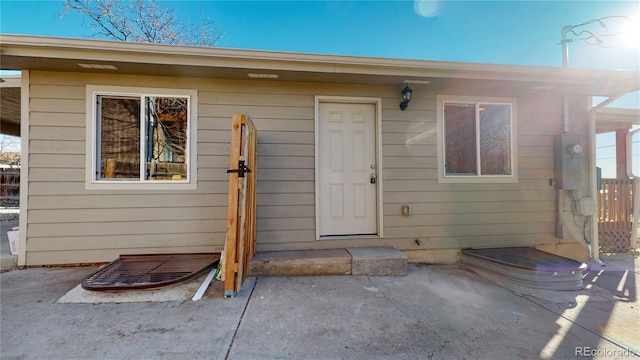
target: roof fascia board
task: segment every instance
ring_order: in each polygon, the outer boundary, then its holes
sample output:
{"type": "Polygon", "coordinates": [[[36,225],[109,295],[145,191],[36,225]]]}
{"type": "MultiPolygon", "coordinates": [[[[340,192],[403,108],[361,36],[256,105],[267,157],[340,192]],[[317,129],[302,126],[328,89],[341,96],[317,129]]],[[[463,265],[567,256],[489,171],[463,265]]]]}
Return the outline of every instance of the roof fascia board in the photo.
{"type": "Polygon", "coordinates": [[[431,77],[458,79],[529,81],[556,84],[588,84],[603,78],[629,82],[628,88],[638,89],[638,72],[610,70],[602,70],[531,66],[432,61],[314,54],[218,48],[123,42],[115,41],[0,34],[0,48],[3,56],[55,58],[83,61],[118,62],[180,66],[194,66],[283,71],[300,71],[350,74],[431,77]]]}

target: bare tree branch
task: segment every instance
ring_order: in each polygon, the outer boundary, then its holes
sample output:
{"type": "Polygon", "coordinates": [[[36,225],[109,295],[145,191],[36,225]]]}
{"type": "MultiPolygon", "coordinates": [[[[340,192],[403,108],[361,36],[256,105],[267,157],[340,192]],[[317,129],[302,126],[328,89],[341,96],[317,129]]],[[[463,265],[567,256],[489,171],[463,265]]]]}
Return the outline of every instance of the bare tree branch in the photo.
{"type": "Polygon", "coordinates": [[[9,136],[0,134],[0,164],[8,164],[15,165],[20,163],[20,149],[19,144],[20,142],[18,137],[9,136]]]}
{"type": "Polygon", "coordinates": [[[199,11],[199,19],[195,22],[188,21],[184,22],[179,20],[173,10],[162,8],[153,0],[64,0],[65,10],[58,15],[62,18],[67,16],[69,12],[76,12],[82,14],[84,24],[96,32],[90,36],[123,41],[142,42],[180,45],[217,46],[224,33],[210,18],[199,11]]]}

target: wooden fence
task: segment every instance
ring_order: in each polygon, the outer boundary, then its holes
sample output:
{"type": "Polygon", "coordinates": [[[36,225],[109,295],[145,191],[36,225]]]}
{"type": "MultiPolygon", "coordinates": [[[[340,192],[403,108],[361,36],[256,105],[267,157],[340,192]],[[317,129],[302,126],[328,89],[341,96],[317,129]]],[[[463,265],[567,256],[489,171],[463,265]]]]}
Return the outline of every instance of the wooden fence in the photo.
{"type": "Polygon", "coordinates": [[[0,198],[18,199],[20,194],[20,169],[16,168],[2,168],[0,171],[0,198]]]}
{"type": "Polygon", "coordinates": [[[597,201],[598,205],[598,211],[597,215],[598,219],[599,242],[600,252],[604,253],[627,252],[631,249],[631,236],[636,234],[631,234],[633,226],[633,195],[636,191],[635,186],[635,181],[631,179],[602,179],[602,190],[599,192],[597,201]]]}
{"type": "Polygon", "coordinates": [[[246,115],[234,114],[232,120],[230,161],[229,178],[229,186],[227,234],[225,244],[223,261],[224,267],[225,297],[232,297],[240,290],[241,286],[249,271],[250,262],[255,252],[256,224],[257,133],[251,119],[246,115]]]}

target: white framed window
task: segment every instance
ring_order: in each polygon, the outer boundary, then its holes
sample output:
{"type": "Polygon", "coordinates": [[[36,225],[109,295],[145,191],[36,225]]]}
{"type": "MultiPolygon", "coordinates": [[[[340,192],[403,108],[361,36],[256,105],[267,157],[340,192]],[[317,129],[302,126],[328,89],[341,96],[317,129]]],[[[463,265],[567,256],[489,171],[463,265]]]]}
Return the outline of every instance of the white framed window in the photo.
{"type": "Polygon", "coordinates": [[[437,100],[438,106],[438,174],[439,182],[482,183],[517,182],[516,158],[515,115],[516,100],[511,98],[476,97],[456,96],[438,96],[437,100]]]}
{"type": "Polygon", "coordinates": [[[195,189],[197,185],[196,176],[197,90],[165,89],[87,85],[87,144],[86,189],[195,189]]]}

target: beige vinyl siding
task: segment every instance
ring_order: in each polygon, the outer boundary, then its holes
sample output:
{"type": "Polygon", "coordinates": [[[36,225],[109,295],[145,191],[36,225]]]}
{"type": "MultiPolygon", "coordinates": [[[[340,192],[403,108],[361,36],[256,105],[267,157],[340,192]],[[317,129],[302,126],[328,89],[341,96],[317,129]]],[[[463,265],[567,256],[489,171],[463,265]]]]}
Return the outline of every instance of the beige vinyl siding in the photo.
{"type": "MultiPolygon", "coordinates": [[[[553,135],[562,132],[561,105],[552,95],[553,104],[530,97],[517,99],[518,182],[505,184],[439,184],[437,178],[436,97],[443,89],[414,86],[414,97],[405,112],[398,109],[401,86],[371,86],[270,81],[240,81],[208,79],[40,72],[34,70],[31,74],[29,179],[27,245],[27,265],[98,262],[109,261],[121,254],[221,251],[225,239],[226,221],[229,139],[232,113],[249,113],[258,131],[257,251],[333,248],[387,245],[406,250],[454,248],[473,246],[533,245],[555,242],[555,191],[548,183],[553,176],[553,135]],[[197,190],[132,190],[114,191],[85,189],[85,84],[198,90],[197,175],[197,190]],[[382,169],[384,238],[315,240],[314,99],[315,95],[382,98],[382,169]],[[411,205],[412,216],[404,217],[399,213],[403,204],[411,205]]],[[[458,88],[448,87],[447,93],[467,95],[463,84],[458,88]]],[[[586,134],[586,125],[575,118],[581,132],[586,134]]]]}
{"type": "MultiPolygon", "coordinates": [[[[413,112],[417,121],[413,123],[401,122],[398,126],[385,116],[383,125],[384,183],[385,236],[394,239],[397,247],[407,250],[421,249],[499,246],[524,246],[555,242],[556,202],[556,192],[549,184],[549,179],[553,178],[553,135],[562,132],[562,113],[557,99],[559,95],[555,94],[537,105],[531,101],[539,99],[534,95],[517,99],[516,116],[518,182],[503,184],[454,184],[437,182],[437,162],[436,135],[436,106],[435,102],[421,114],[410,104],[406,112],[413,112]],[[408,218],[400,215],[401,205],[410,205],[412,213],[408,218]]],[[[449,87],[447,93],[453,95],[469,95],[474,93],[462,85],[458,88],[449,87]]],[[[487,89],[477,92],[482,96],[514,96],[510,94],[492,93],[487,89]]],[[[586,133],[585,123],[577,123],[579,132],[586,133]]],[[[420,97],[420,92],[414,90],[414,94],[420,97]]]]}
{"type": "Polygon", "coordinates": [[[198,155],[202,165],[198,170],[198,190],[150,191],[141,190],[129,191],[85,190],[86,104],[86,84],[93,84],[191,89],[191,83],[169,78],[142,78],[127,76],[88,75],[65,73],[32,72],[30,88],[30,148],[27,244],[27,265],[99,262],[110,261],[120,254],[153,253],[208,252],[222,250],[226,227],[226,175],[211,170],[226,169],[228,148],[223,137],[205,129],[199,131],[198,155]]]}

